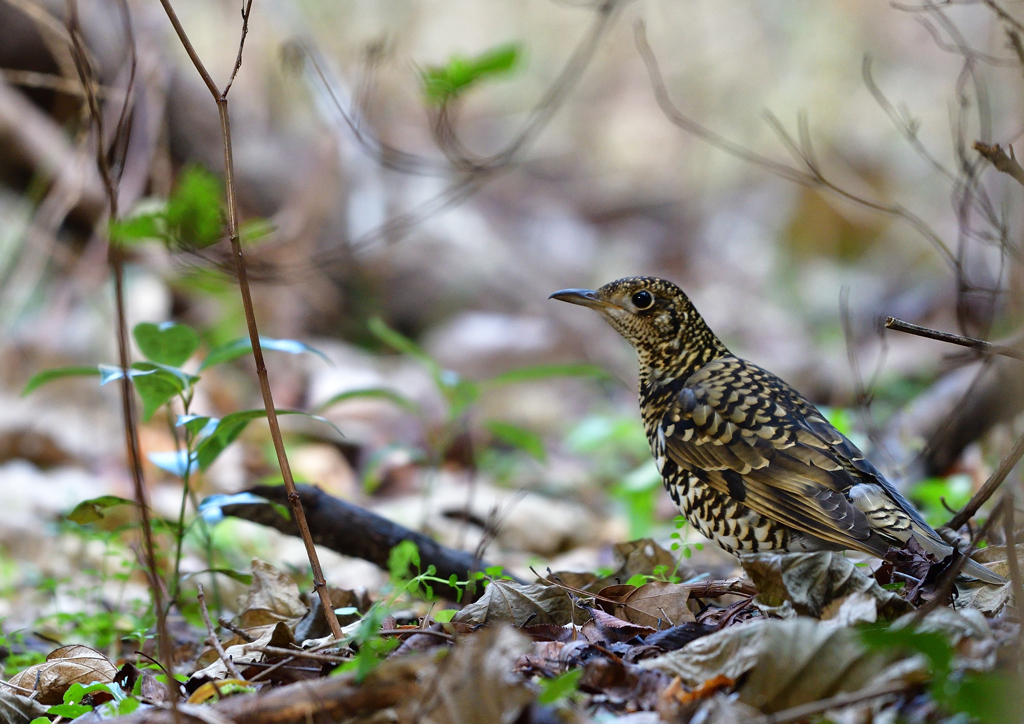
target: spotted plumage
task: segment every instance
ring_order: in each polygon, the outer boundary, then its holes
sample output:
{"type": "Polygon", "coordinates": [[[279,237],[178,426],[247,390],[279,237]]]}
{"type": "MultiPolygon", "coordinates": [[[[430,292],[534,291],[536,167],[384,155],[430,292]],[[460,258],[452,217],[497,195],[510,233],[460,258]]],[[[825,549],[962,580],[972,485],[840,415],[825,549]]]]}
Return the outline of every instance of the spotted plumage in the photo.
{"type": "MultiPolygon", "coordinates": [[[[650,447],[669,493],[687,520],[704,535],[732,553],[778,550],[799,551],[852,549],[884,557],[890,549],[903,547],[912,537],[927,551],[943,559],[953,551],[857,447],[834,428],[812,404],[777,376],[732,354],[706,324],[684,293],[673,283],[647,276],[616,280],[596,290],[562,290],[551,297],[595,309],[636,348],[640,369],[640,406],[650,447]]],[[[984,581],[999,582],[1003,579],[971,560],[963,571],[984,581]]]]}

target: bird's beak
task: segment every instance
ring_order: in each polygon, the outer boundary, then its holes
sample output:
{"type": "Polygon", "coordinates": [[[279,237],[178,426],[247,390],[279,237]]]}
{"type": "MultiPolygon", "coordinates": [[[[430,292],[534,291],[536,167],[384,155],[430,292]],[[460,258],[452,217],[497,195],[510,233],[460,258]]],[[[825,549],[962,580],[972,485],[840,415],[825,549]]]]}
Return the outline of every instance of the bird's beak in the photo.
{"type": "Polygon", "coordinates": [[[594,290],[584,289],[564,289],[556,292],[550,295],[549,298],[596,309],[610,308],[619,309],[618,305],[607,302],[599,298],[594,290]]]}

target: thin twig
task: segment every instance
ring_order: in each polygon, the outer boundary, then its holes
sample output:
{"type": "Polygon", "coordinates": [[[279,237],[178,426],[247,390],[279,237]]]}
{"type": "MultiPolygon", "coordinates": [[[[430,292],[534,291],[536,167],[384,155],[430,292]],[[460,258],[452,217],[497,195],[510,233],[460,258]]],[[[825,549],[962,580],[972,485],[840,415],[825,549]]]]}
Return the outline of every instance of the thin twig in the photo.
{"type": "MultiPolygon", "coordinates": [[[[231,134],[227,95],[231,85],[230,81],[223,91],[219,90],[190,41],[169,0],[160,1],[179,39],[214,98],[219,111],[224,157],[224,168],[230,242],[254,361],[274,447],[294,518],[304,544],[313,574],[314,587],[321,601],[325,616],[335,639],[340,639],[343,635],[333,607],[299,495],[296,489],[285,449],[262,350],[239,232],[239,223],[234,174],[231,134]]],[[[241,63],[242,52],[248,29],[249,10],[252,0],[248,0],[243,16],[243,27],[235,68],[231,78],[232,83],[241,63]]]]}
{"type": "Polygon", "coordinates": [[[222,94],[223,97],[226,98],[233,84],[242,63],[244,45],[248,31],[248,23],[251,11],[252,0],[243,0],[243,4],[241,12],[242,20],[242,25],[241,36],[233,70],[228,82],[222,94]]]}
{"type": "Polygon", "coordinates": [[[11,684],[6,681],[0,680],[0,686],[7,687],[16,691],[26,696],[37,694],[39,692],[36,690],[28,689],[15,685],[11,684]]]}
{"type": "Polygon", "coordinates": [[[945,527],[957,531],[973,517],[984,503],[989,500],[1019,461],[1024,454],[1024,435],[1021,435],[1016,441],[1009,454],[1002,460],[997,468],[989,478],[959,513],[954,516],[945,527]]]}
{"type": "Polygon", "coordinates": [[[804,143],[798,144],[784,128],[777,118],[767,112],[764,118],[805,169],[794,168],[749,150],[702,125],[679,110],[671,99],[656,57],[646,37],[645,24],[640,20],[635,24],[635,43],[646,67],[656,100],[666,118],[676,126],[735,157],[760,168],[778,177],[809,188],[824,190],[864,207],[905,221],[933,246],[947,264],[956,269],[956,260],[940,236],[921,218],[899,205],[882,203],[854,194],[830,181],[817,163],[813,150],[807,142],[806,121],[801,119],[800,137],[804,143]]]}
{"type": "Polygon", "coordinates": [[[991,163],[998,170],[1009,175],[1020,184],[1024,186],[1024,169],[1016,159],[1012,145],[1006,144],[1010,154],[1006,153],[999,144],[988,145],[978,141],[973,144],[973,148],[991,163]]]}
{"type": "Polygon", "coordinates": [[[221,660],[232,677],[239,680],[245,680],[236,667],[230,656],[227,655],[221,644],[211,621],[206,603],[203,587],[200,582],[197,586],[198,590],[197,597],[201,613],[208,632],[208,641],[216,651],[221,660]]]}
{"type": "Polygon", "coordinates": [[[764,715],[754,720],[749,724],[790,724],[803,721],[814,715],[833,709],[847,706],[869,700],[903,692],[915,688],[919,684],[909,684],[902,681],[894,681],[872,689],[840,694],[829,698],[792,707],[773,714],[764,715]]]}
{"type": "Polygon", "coordinates": [[[338,656],[326,654],[315,653],[310,651],[300,650],[295,650],[281,647],[269,646],[254,646],[249,648],[255,651],[259,651],[267,654],[292,657],[337,664],[343,663],[349,660],[349,657],[338,656]]]}
{"type": "Polygon", "coordinates": [[[886,318],[885,324],[886,328],[934,340],[971,348],[989,354],[995,354],[1024,361],[1024,352],[1015,348],[1002,345],[998,345],[982,340],[952,333],[935,330],[907,322],[890,316],[886,318]]]}
{"type": "Polygon", "coordinates": [[[230,631],[241,638],[249,644],[257,639],[224,617],[218,617],[218,624],[222,627],[230,631]]]}

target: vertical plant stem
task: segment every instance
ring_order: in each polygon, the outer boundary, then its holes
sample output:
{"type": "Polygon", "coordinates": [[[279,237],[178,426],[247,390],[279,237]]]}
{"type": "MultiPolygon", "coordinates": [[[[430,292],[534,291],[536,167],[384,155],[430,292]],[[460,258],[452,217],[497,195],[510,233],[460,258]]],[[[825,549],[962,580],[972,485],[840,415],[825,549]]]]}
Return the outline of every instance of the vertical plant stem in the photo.
{"type": "Polygon", "coordinates": [[[228,84],[223,91],[219,90],[188,37],[169,0],[159,0],[180,41],[215,100],[219,113],[224,155],[224,168],[230,242],[254,361],[274,447],[293,514],[307,553],[312,571],[314,587],[319,597],[328,623],[334,637],[339,640],[343,634],[335,613],[306,519],[299,494],[296,489],[284,445],[263,356],[238,229],[238,217],[233,164],[231,130],[227,95],[241,65],[244,43],[248,30],[248,23],[252,0],[247,0],[242,10],[243,26],[236,62],[228,84]]]}
{"type": "MultiPolygon", "coordinates": [[[[179,693],[171,675],[172,657],[163,606],[162,582],[158,571],[139,442],[137,415],[130,372],[131,365],[124,288],[124,265],[120,248],[108,239],[108,260],[113,273],[119,364],[122,371],[120,390],[127,456],[142,528],[145,563],[149,580],[157,629],[158,653],[161,663],[168,671],[167,689],[177,718],[177,701],[179,693]]],[[[119,218],[118,198],[119,172],[111,168],[104,140],[103,118],[96,92],[96,74],[90,62],[81,30],[77,0],[68,0],[69,22],[73,59],[85,92],[91,123],[96,133],[96,160],[107,197],[109,221],[119,218]]],[[[135,76],[135,40],[127,5],[121,2],[120,9],[130,56],[130,72],[113,144],[126,140],[128,128],[125,121],[132,99],[135,76]]]]}

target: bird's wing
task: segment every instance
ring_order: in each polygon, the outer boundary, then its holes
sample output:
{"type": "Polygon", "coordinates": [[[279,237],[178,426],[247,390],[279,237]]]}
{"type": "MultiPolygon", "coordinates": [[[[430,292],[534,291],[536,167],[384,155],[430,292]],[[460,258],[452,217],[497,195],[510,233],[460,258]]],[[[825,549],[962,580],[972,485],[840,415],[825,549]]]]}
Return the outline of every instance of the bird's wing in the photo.
{"type": "Polygon", "coordinates": [[[899,546],[909,536],[919,516],[907,502],[907,509],[889,495],[893,489],[855,446],[822,417],[821,413],[779,378],[749,362],[730,356],[711,362],[686,380],[660,425],[667,457],[687,472],[769,518],[839,546],[884,555],[890,543],[899,546]]]}

